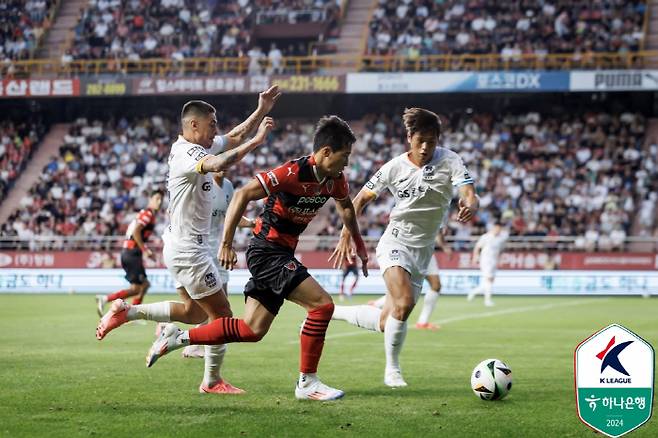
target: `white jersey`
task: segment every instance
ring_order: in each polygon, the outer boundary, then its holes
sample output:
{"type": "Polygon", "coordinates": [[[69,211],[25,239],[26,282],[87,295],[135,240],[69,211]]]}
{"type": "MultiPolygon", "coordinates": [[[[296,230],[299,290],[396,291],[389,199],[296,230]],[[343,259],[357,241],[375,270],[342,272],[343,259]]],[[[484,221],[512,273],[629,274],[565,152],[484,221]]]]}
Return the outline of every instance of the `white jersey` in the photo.
{"type": "Polygon", "coordinates": [[[407,246],[420,248],[433,245],[436,235],[448,212],[453,195],[453,188],[474,183],[458,154],[444,147],[437,147],[433,156],[429,163],[419,168],[410,161],[407,152],[387,162],[366,184],[365,188],[377,195],[387,188],[395,197],[395,205],[389,216],[389,224],[385,232],[385,236],[396,238],[407,246]]]}
{"type": "Polygon", "coordinates": [[[210,234],[208,239],[210,247],[211,254],[214,258],[218,253],[222,236],[223,226],[227,210],[234,193],[234,185],[227,179],[223,177],[222,187],[219,187],[213,180],[211,195],[212,193],[210,234]]]}
{"type": "Polygon", "coordinates": [[[210,233],[211,190],[214,183],[211,175],[201,173],[201,163],[203,158],[210,154],[217,154],[223,151],[225,143],[224,136],[216,136],[213,144],[210,149],[194,144],[180,136],[172,146],[168,161],[169,171],[167,182],[167,187],[170,197],[168,210],[170,219],[170,224],[167,230],[171,242],[178,246],[188,246],[197,247],[201,244],[206,244],[210,233]]]}
{"type": "Polygon", "coordinates": [[[508,234],[503,231],[497,235],[494,235],[493,231],[489,231],[481,236],[478,240],[477,245],[481,247],[480,259],[484,262],[490,263],[496,261],[500,253],[501,253],[508,238],[508,234]]]}

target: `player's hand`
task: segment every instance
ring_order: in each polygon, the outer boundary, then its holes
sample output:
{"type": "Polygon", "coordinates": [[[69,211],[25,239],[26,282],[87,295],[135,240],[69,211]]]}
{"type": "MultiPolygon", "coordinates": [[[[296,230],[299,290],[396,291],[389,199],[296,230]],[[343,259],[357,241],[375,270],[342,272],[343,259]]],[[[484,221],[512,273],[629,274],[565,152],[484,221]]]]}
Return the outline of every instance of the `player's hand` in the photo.
{"type": "Polygon", "coordinates": [[[147,258],[152,259],[153,259],[154,256],[152,251],[148,248],[144,248],[146,249],[143,252],[143,253],[147,258]]]}
{"type": "Polygon", "coordinates": [[[258,144],[262,144],[266,140],[267,136],[274,126],[274,120],[270,117],[264,117],[259,126],[256,135],[255,134],[254,139],[258,144]]]}
{"type": "Polygon", "coordinates": [[[461,197],[458,202],[458,218],[457,218],[459,222],[464,223],[468,222],[472,219],[474,215],[475,209],[471,207],[466,205],[465,201],[461,197]]]}
{"type": "Polygon", "coordinates": [[[477,266],[479,263],[479,257],[477,256],[473,256],[471,260],[472,264],[472,265],[477,266]]]}
{"type": "Polygon", "coordinates": [[[231,245],[222,244],[219,251],[218,255],[218,259],[220,264],[223,268],[228,270],[232,270],[237,263],[237,254],[231,245]]]}
{"type": "Polygon", "coordinates": [[[336,269],[340,268],[345,261],[349,264],[353,264],[353,252],[351,247],[349,234],[341,233],[338,243],[335,249],[327,261],[332,262],[333,260],[333,268],[336,269]]]}
{"type": "Polygon", "coordinates": [[[266,114],[269,113],[282,93],[279,89],[278,85],[274,85],[267,90],[259,94],[259,100],[258,104],[259,108],[265,112],[266,114]]]}
{"type": "Polygon", "coordinates": [[[369,258],[368,253],[365,247],[364,247],[360,249],[357,248],[357,255],[360,259],[362,264],[362,270],[364,277],[368,277],[368,262],[369,258]]]}

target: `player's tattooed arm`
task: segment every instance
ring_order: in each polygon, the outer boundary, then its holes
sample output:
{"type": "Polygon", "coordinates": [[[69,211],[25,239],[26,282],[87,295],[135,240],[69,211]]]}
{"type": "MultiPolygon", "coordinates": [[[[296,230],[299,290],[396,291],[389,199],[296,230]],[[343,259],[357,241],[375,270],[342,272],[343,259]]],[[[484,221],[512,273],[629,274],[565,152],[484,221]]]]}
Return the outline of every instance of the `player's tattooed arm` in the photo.
{"type": "Polygon", "coordinates": [[[274,85],[267,90],[259,94],[259,100],[257,109],[245,120],[230,131],[225,136],[227,141],[226,146],[227,150],[235,148],[244,142],[251,133],[255,130],[262,118],[270,112],[281,94],[277,85],[274,85]]]}
{"type": "Polygon", "coordinates": [[[267,136],[274,126],[273,118],[265,117],[261,122],[256,135],[250,140],[233,149],[231,149],[218,155],[207,155],[200,163],[198,167],[200,173],[217,172],[227,169],[237,162],[243,159],[245,155],[266,141],[267,136]]]}
{"type": "Polygon", "coordinates": [[[227,211],[225,220],[221,246],[218,255],[221,266],[231,271],[237,262],[237,255],[232,245],[236,229],[243,217],[244,212],[249,202],[260,199],[265,198],[267,195],[264,189],[257,179],[253,179],[242,188],[236,191],[227,211]]]}
{"type": "Polygon", "coordinates": [[[473,184],[465,184],[459,188],[458,214],[457,221],[464,223],[469,222],[473,218],[475,213],[479,206],[479,199],[475,192],[473,184]]]}
{"type": "Polygon", "coordinates": [[[336,200],[337,210],[344,224],[343,230],[336,248],[328,260],[334,262],[334,268],[340,268],[345,261],[349,264],[354,263],[353,258],[353,251],[361,259],[362,265],[362,269],[364,276],[368,276],[368,253],[360,233],[357,217],[357,212],[350,198],[346,197],[344,200],[336,200]],[[351,246],[350,237],[354,241],[356,249],[354,251],[351,246]]]}

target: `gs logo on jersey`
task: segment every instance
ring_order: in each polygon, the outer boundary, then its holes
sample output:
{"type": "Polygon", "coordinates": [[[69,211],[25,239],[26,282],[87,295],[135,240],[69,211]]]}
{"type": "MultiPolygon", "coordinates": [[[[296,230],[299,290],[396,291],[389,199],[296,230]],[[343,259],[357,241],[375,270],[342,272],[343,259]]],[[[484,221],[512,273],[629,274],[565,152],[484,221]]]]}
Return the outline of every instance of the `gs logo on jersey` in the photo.
{"type": "Polygon", "coordinates": [[[201,185],[203,191],[207,192],[211,190],[211,183],[207,181],[203,183],[202,186],[201,185]]]}
{"type": "Polygon", "coordinates": [[[205,275],[204,279],[205,283],[208,288],[212,288],[216,286],[217,282],[216,278],[212,272],[210,272],[205,275]]]}

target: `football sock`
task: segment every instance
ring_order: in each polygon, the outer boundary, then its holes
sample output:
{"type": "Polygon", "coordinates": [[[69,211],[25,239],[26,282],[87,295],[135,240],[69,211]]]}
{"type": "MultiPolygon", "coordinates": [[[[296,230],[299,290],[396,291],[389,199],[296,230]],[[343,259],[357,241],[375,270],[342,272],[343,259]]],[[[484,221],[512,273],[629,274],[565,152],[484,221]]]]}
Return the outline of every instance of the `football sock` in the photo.
{"type": "Polygon", "coordinates": [[[299,378],[298,381],[298,385],[300,388],[304,388],[318,379],[316,373],[306,373],[300,372],[299,378]]]}
{"type": "Polygon", "coordinates": [[[318,365],[322,352],[324,344],[326,331],[334,310],[334,303],[328,303],[309,311],[304,321],[300,335],[300,372],[306,374],[316,373],[318,365]]]}
{"type": "Polygon", "coordinates": [[[407,322],[398,320],[389,315],[385,323],[384,336],[386,359],[386,370],[393,369],[400,370],[399,357],[407,332],[407,322]]]}
{"type": "Polygon", "coordinates": [[[156,303],[130,306],[127,313],[127,320],[131,321],[139,319],[161,322],[170,322],[170,303],[166,301],[156,303]]]}
{"type": "Polygon", "coordinates": [[[246,323],[242,319],[232,318],[219,318],[207,324],[197,328],[189,329],[189,334],[190,344],[203,345],[216,345],[235,342],[258,342],[262,337],[256,335],[246,323]]]}
{"type": "Polygon", "coordinates": [[[433,290],[428,290],[424,296],[423,307],[417,323],[427,324],[436,305],[439,295],[440,294],[433,290]]]}
{"type": "Polygon", "coordinates": [[[381,309],[370,305],[346,306],[337,305],[335,308],[332,319],[345,321],[353,325],[373,331],[381,331],[380,326],[381,309]]]}
{"type": "Polygon", "coordinates": [[[204,358],[204,373],[203,384],[210,387],[214,385],[221,380],[220,371],[227,348],[225,344],[220,345],[205,345],[204,348],[205,353],[204,358]]]}
{"type": "Polygon", "coordinates": [[[111,302],[117,299],[123,299],[129,296],[130,292],[130,290],[126,289],[124,289],[108,295],[107,294],[106,301],[107,302],[111,302]]]}
{"type": "Polygon", "coordinates": [[[488,278],[484,280],[484,288],[483,286],[485,302],[486,301],[491,301],[493,282],[491,279],[488,278]]]}

